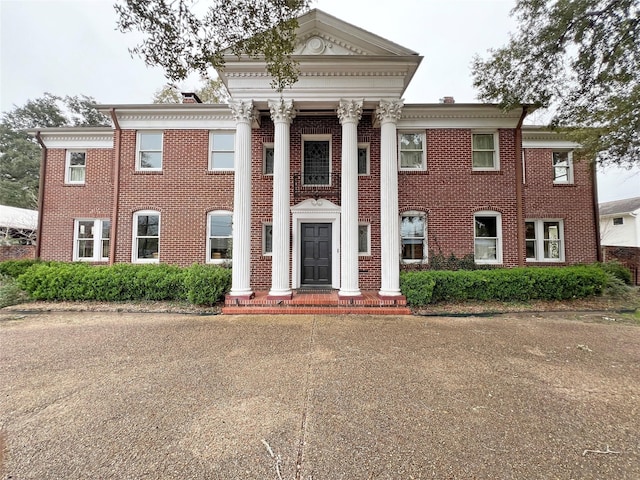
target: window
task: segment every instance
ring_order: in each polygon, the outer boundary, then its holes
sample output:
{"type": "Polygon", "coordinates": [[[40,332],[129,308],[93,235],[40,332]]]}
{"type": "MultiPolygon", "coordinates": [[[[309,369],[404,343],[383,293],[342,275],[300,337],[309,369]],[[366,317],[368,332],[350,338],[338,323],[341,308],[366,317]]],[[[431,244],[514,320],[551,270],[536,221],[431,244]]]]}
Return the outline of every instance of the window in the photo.
{"type": "Polygon", "coordinates": [[[210,139],[210,159],[209,170],[233,170],[234,166],[234,147],[235,137],[233,132],[211,132],[210,139]]]}
{"type": "Polygon", "coordinates": [[[369,144],[358,144],[358,175],[369,175],[369,144]]]}
{"type": "Polygon", "coordinates": [[[560,184],[569,184],[573,183],[573,175],[572,152],[565,151],[563,152],[552,152],[554,178],[553,183],[560,184]]]}
{"type": "Polygon", "coordinates": [[[563,224],[561,220],[528,220],[525,224],[526,252],[526,257],[528,261],[564,261],[563,238],[563,224]]]}
{"type": "Polygon", "coordinates": [[[370,224],[366,223],[360,223],[358,227],[358,250],[359,256],[366,256],[370,255],[370,224]]]}
{"type": "Polygon", "coordinates": [[[501,215],[496,212],[480,212],[475,214],[474,219],[475,226],[474,243],[474,257],[476,263],[498,264],[502,262],[501,239],[501,215]]]}
{"type": "Polygon", "coordinates": [[[400,228],[402,247],[402,260],[406,262],[420,262],[426,259],[425,237],[426,225],[424,214],[417,212],[407,212],[401,216],[401,223],[400,228]]]}
{"type": "Polygon", "coordinates": [[[263,248],[263,255],[268,256],[272,256],[273,238],[273,228],[271,223],[265,223],[262,228],[263,248]]]}
{"type": "Polygon", "coordinates": [[[108,260],[110,244],[109,242],[110,236],[110,220],[90,219],[75,220],[74,247],[73,257],[74,261],[92,261],[96,262],[108,260]]]}
{"type": "Polygon", "coordinates": [[[313,139],[303,139],[303,185],[330,185],[331,157],[330,139],[313,139]]]}
{"type": "Polygon", "coordinates": [[[68,150],[66,156],[65,183],[70,184],[85,184],[86,168],[86,152],[82,151],[76,151],[68,150]]]}
{"type": "Polygon", "coordinates": [[[615,217],[617,218],[613,218],[613,225],[623,225],[624,221],[623,222],[623,217],[615,217]]]}
{"type": "Polygon", "coordinates": [[[273,175],[274,171],[274,147],[272,143],[264,143],[263,146],[263,175],[273,175]]]}
{"type": "Polygon", "coordinates": [[[208,238],[207,261],[211,263],[221,263],[231,260],[232,252],[232,213],[227,211],[215,211],[208,214],[208,238]]]}
{"type": "Polygon", "coordinates": [[[137,145],[137,153],[136,170],[145,171],[162,171],[163,140],[163,136],[162,132],[138,132],[137,145]]]}
{"type": "Polygon", "coordinates": [[[160,213],[153,211],[142,211],[134,213],[134,223],[133,227],[134,237],[134,242],[132,256],[132,261],[139,263],[157,263],[159,260],[159,246],[160,224],[160,213]]]}
{"type": "Polygon", "coordinates": [[[499,169],[499,160],[497,145],[497,134],[493,133],[472,133],[472,142],[473,170],[486,171],[499,169]]]}
{"type": "Polygon", "coordinates": [[[398,137],[400,170],[426,170],[425,133],[400,133],[398,137]]]}

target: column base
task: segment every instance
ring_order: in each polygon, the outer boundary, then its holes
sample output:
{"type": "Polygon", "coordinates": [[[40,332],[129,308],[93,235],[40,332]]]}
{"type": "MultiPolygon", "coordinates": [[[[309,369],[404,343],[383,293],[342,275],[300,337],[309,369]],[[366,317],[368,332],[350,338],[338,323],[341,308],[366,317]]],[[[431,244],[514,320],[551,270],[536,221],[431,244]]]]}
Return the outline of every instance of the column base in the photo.
{"type": "Polygon", "coordinates": [[[267,296],[267,300],[291,300],[293,296],[293,293],[290,289],[289,291],[270,291],[267,296]]]}
{"type": "Polygon", "coordinates": [[[255,296],[254,292],[250,290],[248,291],[233,291],[233,290],[228,294],[227,293],[226,297],[242,300],[249,300],[255,297],[255,296]]]}
{"type": "Polygon", "coordinates": [[[391,299],[404,297],[399,290],[395,291],[396,290],[392,291],[381,290],[377,293],[379,297],[385,299],[391,299]]]}
{"type": "Polygon", "coordinates": [[[343,291],[342,290],[338,292],[338,297],[341,299],[363,299],[364,297],[360,291],[361,290],[343,291]]]}

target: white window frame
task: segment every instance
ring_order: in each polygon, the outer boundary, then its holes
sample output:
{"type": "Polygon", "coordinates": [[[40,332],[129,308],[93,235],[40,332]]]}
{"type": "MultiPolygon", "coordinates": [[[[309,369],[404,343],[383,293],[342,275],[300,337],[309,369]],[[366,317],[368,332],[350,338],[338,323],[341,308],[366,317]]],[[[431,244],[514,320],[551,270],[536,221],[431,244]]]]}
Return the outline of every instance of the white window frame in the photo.
{"type": "Polygon", "coordinates": [[[66,151],[65,170],[65,183],[67,184],[82,185],[86,183],[87,152],[84,150],[71,149],[66,151]],[[84,165],[80,167],[81,166],[71,166],[71,155],[74,153],[82,153],[84,156],[84,165]],[[71,169],[82,169],[84,173],[82,180],[72,180],[71,169]]]}
{"type": "Polygon", "coordinates": [[[164,132],[157,130],[141,130],[137,131],[136,142],[136,171],[162,171],[163,165],[163,160],[164,154],[163,155],[164,146],[164,132]],[[148,134],[160,134],[160,140],[161,150],[141,150],[141,137],[148,134]],[[160,152],[160,166],[158,167],[150,168],[142,167],[141,162],[141,153],[146,152],[146,151],[153,152],[160,152]]]}
{"type": "Polygon", "coordinates": [[[110,260],[107,254],[106,258],[102,256],[102,250],[103,242],[106,240],[110,242],[110,219],[79,218],[74,220],[74,233],[73,256],[73,261],[88,262],[102,262],[110,260]],[[93,257],[79,257],[80,251],[79,245],[81,240],[90,240],[87,238],[81,238],[79,235],[80,222],[93,222],[93,231],[97,233],[91,240],[93,241],[93,257]],[[102,237],[104,222],[109,222],[109,237],[102,237]]]}
{"type": "MultiPolygon", "coordinates": [[[[370,144],[368,143],[358,143],[357,147],[359,151],[361,149],[366,149],[366,162],[365,173],[358,173],[359,176],[366,176],[370,175],[370,144]]],[[[358,159],[359,161],[359,157],[358,155],[358,159]]]]}
{"type": "Polygon", "coordinates": [[[211,258],[211,242],[212,238],[229,238],[233,242],[233,212],[226,210],[217,210],[208,212],[207,217],[207,227],[206,234],[207,232],[206,251],[206,263],[211,264],[229,264],[232,259],[230,258],[211,258]],[[231,218],[231,232],[230,236],[224,236],[212,237],[211,230],[211,218],[217,216],[227,216],[231,218]]]}
{"type": "MultiPolygon", "coordinates": [[[[399,226],[400,230],[399,232],[400,236],[400,261],[404,264],[420,264],[428,262],[428,251],[427,234],[428,230],[426,213],[421,211],[407,211],[401,213],[399,226]],[[403,252],[404,248],[403,239],[403,220],[404,217],[422,217],[423,225],[423,235],[422,240],[423,255],[422,259],[405,259],[403,252]]],[[[420,238],[419,236],[414,238],[420,238]]]]}
{"type": "Polygon", "coordinates": [[[500,212],[486,210],[488,211],[479,211],[474,213],[473,220],[474,255],[474,260],[476,264],[503,264],[502,239],[503,238],[502,231],[502,216],[500,212]],[[494,217],[496,220],[496,233],[497,237],[476,237],[476,217],[494,217]],[[496,242],[496,259],[479,259],[476,254],[477,250],[476,244],[477,240],[484,238],[495,238],[496,242]]]}
{"type": "Polygon", "coordinates": [[[229,172],[235,170],[235,136],[236,132],[233,130],[213,130],[209,132],[209,171],[220,172],[229,172]],[[230,168],[226,168],[214,167],[213,160],[214,152],[231,153],[233,158],[234,166],[230,168]],[[234,146],[232,150],[214,150],[213,140],[216,135],[232,135],[234,142],[234,146]]]}
{"type": "Polygon", "coordinates": [[[499,136],[497,131],[491,131],[473,130],[471,137],[472,163],[472,171],[499,171],[500,169],[499,140],[499,136]],[[474,135],[493,135],[493,167],[476,167],[474,164],[473,153],[476,151],[490,151],[488,150],[474,150],[474,144],[473,139],[474,135]]]}
{"type": "MultiPolygon", "coordinates": [[[[426,152],[427,148],[427,140],[425,131],[405,130],[407,131],[398,131],[397,138],[397,143],[398,167],[399,171],[427,171],[427,156],[426,152]],[[422,136],[422,162],[420,166],[415,168],[402,167],[402,144],[401,140],[403,135],[407,135],[409,134],[415,135],[416,134],[422,136]]],[[[406,151],[420,151],[418,150],[403,150],[406,151]]]]}
{"type": "MultiPolygon", "coordinates": [[[[534,223],[535,240],[533,239],[535,243],[535,258],[526,258],[527,262],[561,263],[565,261],[564,223],[562,219],[546,218],[542,219],[526,219],[524,223],[534,223]],[[548,258],[544,257],[545,245],[546,241],[555,241],[559,242],[559,258],[548,258]],[[544,223],[558,223],[559,235],[559,239],[544,239],[544,223]]],[[[527,239],[525,234],[525,242],[530,241],[532,239],[527,239]]]]}
{"type": "Polygon", "coordinates": [[[132,263],[159,263],[161,251],[161,214],[159,211],[151,210],[143,210],[134,212],[133,216],[132,231],[132,263]],[[138,238],[155,238],[155,236],[138,237],[138,217],[143,216],[152,216],[154,215],[158,217],[158,250],[157,257],[151,258],[138,258],[138,238]]]}
{"type": "Polygon", "coordinates": [[[358,238],[359,240],[360,234],[360,227],[366,227],[367,242],[367,246],[366,251],[360,251],[359,244],[360,246],[360,242],[358,241],[358,253],[359,257],[370,256],[371,254],[371,227],[370,223],[364,222],[359,222],[358,227],[358,238]]]}
{"type": "MultiPolygon", "coordinates": [[[[273,176],[273,172],[269,173],[267,171],[267,150],[272,149],[273,151],[274,147],[274,143],[270,142],[266,142],[268,143],[263,143],[263,160],[262,171],[263,175],[268,176],[273,176]]],[[[274,166],[273,166],[275,169],[275,155],[274,158],[274,166]]]]}
{"type": "Polygon", "coordinates": [[[552,164],[553,180],[553,184],[562,185],[568,185],[574,183],[574,176],[573,155],[573,151],[567,150],[553,150],[551,156],[552,164]],[[567,161],[568,165],[565,167],[562,166],[556,167],[554,157],[556,153],[567,153],[567,161]],[[557,180],[555,169],[557,168],[566,168],[567,174],[567,180],[557,180]]]}
{"type": "MultiPolygon", "coordinates": [[[[273,226],[272,222],[264,222],[262,225],[262,255],[264,256],[271,257],[273,252],[271,251],[267,252],[266,247],[266,229],[273,226]]],[[[273,237],[272,239],[272,248],[273,246],[273,237]]]]}
{"type": "Polygon", "coordinates": [[[332,168],[333,164],[332,141],[332,136],[329,134],[308,134],[302,135],[301,154],[301,163],[302,185],[308,187],[327,187],[331,186],[333,181],[332,168]],[[328,184],[309,184],[305,183],[305,173],[304,169],[305,165],[305,151],[304,144],[308,141],[327,141],[329,148],[329,173],[328,171],[329,179],[328,184]]]}

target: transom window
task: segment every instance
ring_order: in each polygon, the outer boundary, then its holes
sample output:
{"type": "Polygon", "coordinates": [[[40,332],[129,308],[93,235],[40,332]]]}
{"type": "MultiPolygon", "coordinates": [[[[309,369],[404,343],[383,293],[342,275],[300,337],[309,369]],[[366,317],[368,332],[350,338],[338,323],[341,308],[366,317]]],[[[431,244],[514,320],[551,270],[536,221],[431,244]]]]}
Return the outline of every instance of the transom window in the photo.
{"type": "Polygon", "coordinates": [[[363,144],[358,144],[358,175],[369,175],[369,144],[363,144]]]}
{"type": "Polygon", "coordinates": [[[233,170],[234,166],[234,152],[235,134],[232,132],[211,132],[210,137],[210,159],[209,170],[233,170]]]}
{"type": "Polygon", "coordinates": [[[526,252],[527,261],[564,261],[563,232],[563,224],[562,220],[555,220],[538,219],[534,220],[528,220],[525,222],[526,252]]]}
{"type": "Polygon", "coordinates": [[[566,151],[557,151],[552,153],[553,171],[553,183],[560,184],[569,184],[573,183],[573,171],[572,152],[566,151]]]}
{"type": "Polygon", "coordinates": [[[496,212],[480,212],[474,215],[475,232],[474,237],[474,258],[476,263],[481,263],[496,264],[502,262],[501,239],[501,215],[496,212]]]}
{"type": "Polygon", "coordinates": [[[263,248],[263,255],[267,256],[271,256],[273,251],[273,227],[271,223],[265,223],[262,228],[263,248]]]}
{"type": "Polygon", "coordinates": [[[420,262],[426,260],[426,250],[426,219],[424,213],[414,212],[407,212],[401,216],[401,220],[400,229],[402,245],[402,260],[406,262],[420,262]]]}
{"type": "Polygon", "coordinates": [[[399,159],[399,166],[400,170],[426,170],[426,164],[425,133],[399,133],[398,137],[399,159]]]}
{"type": "Polygon", "coordinates": [[[132,256],[133,262],[142,263],[155,263],[159,262],[160,212],[152,211],[141,211],[134,214],[134,224],[133,228],[134,234],[134,242],[132,256]]]}
{"type": "Polygon", "coordinates": [[[616,217],[614,218],[613,219],[613,225],[622,225],[624,224],[624,220],[623,217],[616,217]]]}
{"type": "Polygon", "coordinates": [[[274,145],[271,143],[264,143],[263,146],[263,175],[273,175],[274,171],[274,145]]]}
{"type": "Polygon", "coordinates": [[[86,151],[79,151],[67,150],[66,161],[65,182],[69,184],[84,184],[86,175],[86,151]]]}
{"type": "Polygon", "coordinates": [[[227,211],[215,211],[208,214],[208,238],[207,261],[211,263],[222,263],[226,261],[230,261],[232,253],[231,249],[232,245],[232,213],[227,211]]]}
{"type": "Polygon", "coordinates": [[[137,139],[137,149],[136,170],[145,171],[162,171],[163,142],[163,132],[147,132],[139,131],[137,139]]]}
{"type": "Polygon", "coordinates": [[[366,223],[360,223],[358,226],[358,250],[359,256],[366,256],[370,255],[370,224],[366,223]]]}
{"type": "Polygon", "coordinates": [[[79,219],[75,221],[74,246],[73,261],[92,261],[96,262],[108,260],[110,244],[110,220],[94,219],[79,219]]]}
{"type": "Polygon", "coordinates": [[[497,144],[497,135],[494,133],[472,133],[473,169],[476,170],[498,170],[499,168],[497,144]]]}
{"type": "Polygon", "coordinates": [[[303,144],[303,185],[330,185],[330,167],[331,163],[330,158],[331,151],[329,139],[304,139],[303,144]]]}

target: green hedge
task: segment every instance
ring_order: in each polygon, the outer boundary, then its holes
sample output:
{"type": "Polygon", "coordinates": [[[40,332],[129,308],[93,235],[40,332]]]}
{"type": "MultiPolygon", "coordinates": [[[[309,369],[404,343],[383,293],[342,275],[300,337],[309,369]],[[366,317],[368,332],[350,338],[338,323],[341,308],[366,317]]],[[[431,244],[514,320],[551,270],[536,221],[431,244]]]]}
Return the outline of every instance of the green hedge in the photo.
{"type": "Polygon", "coordinates": [[[5,275],[14,278],[16,278],[23,273],[34,264],[39,264],[44,263],[39,260],[35,259],[23,259],[21,260],[8,260],[0,262],[0,275],[5,275]]]}
{"type": "Polygon", "coordinates": [[[185,269],[165,264],[144,265],[118,264],[111,266],[94,266],[83,263],[60,263],[34,264],[18,277],[19,286],[28,292],[32,299],[41,300],[66,300],[75,301],[94,300],[99,301],[166,300],[189,300],[199,304],[216,304],[229,288],[231,271],[217,266],[205,266],[195,265],[185,269]]]}
{"type": "Polygon", "coordinates": [[[608,276],[599,265],[586,266],[522,268],[464,271],[436,271],[402,272],[401,277],[401,289],[410,305],[421,306],[442,301],[489,300],[507,301],[550,300],[559,300],[599,295],[603,292],[608,276]]]}

